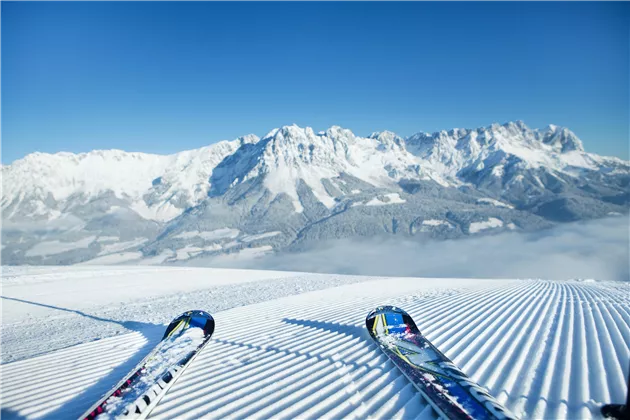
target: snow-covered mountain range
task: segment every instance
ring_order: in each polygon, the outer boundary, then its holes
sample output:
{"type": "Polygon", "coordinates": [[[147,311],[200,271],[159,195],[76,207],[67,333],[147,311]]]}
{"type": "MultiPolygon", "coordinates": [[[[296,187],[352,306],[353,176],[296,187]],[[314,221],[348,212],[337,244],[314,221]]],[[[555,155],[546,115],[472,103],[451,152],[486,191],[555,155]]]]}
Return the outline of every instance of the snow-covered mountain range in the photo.
{"type": "Polygon", "coordinates": [[[582,143],[569,129],[551,125],[542,129],[531,129],[520,121],[478,128],[414,134],[406,139],[384,130],[364,138],[336,125],[321,133],[294,125],[274,129],[261,138],[251,135],[168,156],[110,150],[79,154],[65,153],[49,154],[35,153],[2,168],[3,181],[2,210],[3,229],[2,260],[6,264],[140,261],[151,263],[173,262],[224,253],[241,257],[281,250],[296,250],[320,240],[381,235],[426,236],[441,239],[500,232],[507,230],[536,230],[560,223],[627,212],[630,201],[630,162],[585,152],[582,143]]]}

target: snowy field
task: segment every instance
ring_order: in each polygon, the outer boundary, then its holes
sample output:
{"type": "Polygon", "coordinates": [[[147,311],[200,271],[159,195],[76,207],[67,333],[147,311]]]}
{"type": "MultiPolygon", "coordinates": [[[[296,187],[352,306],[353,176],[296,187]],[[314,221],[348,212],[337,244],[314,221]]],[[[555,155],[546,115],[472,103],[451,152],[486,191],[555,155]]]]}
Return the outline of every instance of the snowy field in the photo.
{"type": "Polygon", "coordinates": [[[261,271],[155,267],[89,267],[4,268],[2,282],[2,419],[42,418],[74,420],[145,356],[160,338],[167,322],[188,308],[212,311],[218,325],[212,340],[153,411],[152,418],[428,418],[437,417],[412,386],[372,342],[364,326],[365,314],[379,304],[395,304],[407,310],[427,337],[468,374],[521,418],[597,418],[600,404],[624,401],[630,354],[630,284],[617,282],[384,278],[261,271]]]}

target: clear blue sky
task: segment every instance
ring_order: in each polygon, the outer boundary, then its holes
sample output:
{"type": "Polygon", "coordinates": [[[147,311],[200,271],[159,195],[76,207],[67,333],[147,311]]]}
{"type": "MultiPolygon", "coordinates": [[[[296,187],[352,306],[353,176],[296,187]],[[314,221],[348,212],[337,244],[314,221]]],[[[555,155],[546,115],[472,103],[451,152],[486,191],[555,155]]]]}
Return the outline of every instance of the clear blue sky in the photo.
{"type": "Polygon", "coordinates": [[[629,114],[630,3],[626,2],[603,3],[489,2],[315,3],[121,2],[2,2],[2,161],[6,164],[31,152],[84,151],[106,148],[162,153],[171,153],[250,133],[262,135],[275,126],[295,123],[320,130],[336,123],[362,135],[387,128],[402,135],[458,127],[474,127],[520,119],[535,128],[551,123],[567,126],[583,139],[588,151],[628,158],[629,114]]]}

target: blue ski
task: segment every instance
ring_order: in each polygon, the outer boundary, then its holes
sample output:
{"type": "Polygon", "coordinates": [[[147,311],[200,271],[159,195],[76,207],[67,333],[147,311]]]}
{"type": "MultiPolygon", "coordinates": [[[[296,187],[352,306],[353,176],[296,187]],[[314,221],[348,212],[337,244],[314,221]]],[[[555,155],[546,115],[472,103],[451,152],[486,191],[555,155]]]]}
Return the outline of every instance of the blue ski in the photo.
{"type": "Polygon", "coordinates": [[[366,326],[370,334],[382,350],[397,367],[412,383],[424,398],[436,411],[441,417],[452,419],[514,419],[515,417],[497,401],[483,388],[468,377],[458,368],[425,337],[421,333],[409,314],[399,308],[391,306],[381,306],[370,312],[366,318],[366,326]]]}

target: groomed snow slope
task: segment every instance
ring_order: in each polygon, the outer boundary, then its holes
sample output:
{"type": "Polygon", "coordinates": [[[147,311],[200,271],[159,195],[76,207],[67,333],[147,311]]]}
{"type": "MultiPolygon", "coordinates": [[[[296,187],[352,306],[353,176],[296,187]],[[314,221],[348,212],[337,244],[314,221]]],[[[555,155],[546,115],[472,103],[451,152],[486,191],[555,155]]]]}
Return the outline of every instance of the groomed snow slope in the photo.
{"type": "MultiPolygon", "coordinates": [[[[377,304],[396,304],[406,309],[415,319],[420,329],[452,360],[521,418],[596,418],[601,403],[624,401],[630,351],[630,287],[627,283],[393,278],[383,279],[293,274],[259,283],[302,282],[320,290],[302,293],[295,287],[285,297],[214,312],[217,328],[211,342],[189,367],[153,412],[152,418],[436,418],[435,413],[369,338],[364,326],[364,316],[377,304]]],[[[3,418],[76,418],[139,361],[160,337],[164,327],[146,324],[132,333],[92,341],[2,365],[2,411],[3,418]]],[[[158,313],[177,312],[183,304],[176,295],[164,295],[146,300],[158,313]]],[[[256,289],[252,284],[221,285],[238,289],[240,298],[256,289]]],[[[212,287],[206,284],[206,290],[196,292],[208,300],[206,309],[213,310],[212,287]]],[[[73,319],[93,315],[73,313],[65,325],[73,326],[73,319]]],[[[33,301],[47,296],[33,287],[33,301]]],[[[130,319],[143,314],[131,311],[130,319]]],[[[156,282],[164,279],[156,272],[156,282]]],[[[138,300],[131,307],[140,308],[138,300]]],[[[4,288],[5,299],[11,296],[4,288]]]]}

